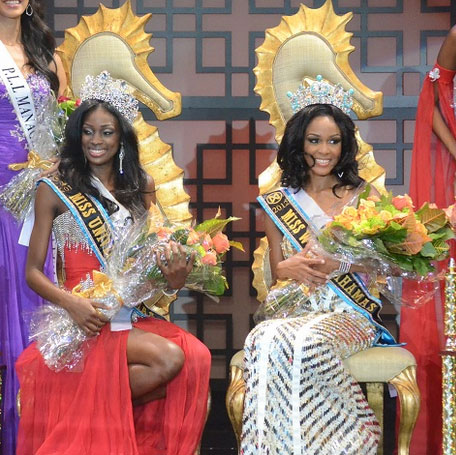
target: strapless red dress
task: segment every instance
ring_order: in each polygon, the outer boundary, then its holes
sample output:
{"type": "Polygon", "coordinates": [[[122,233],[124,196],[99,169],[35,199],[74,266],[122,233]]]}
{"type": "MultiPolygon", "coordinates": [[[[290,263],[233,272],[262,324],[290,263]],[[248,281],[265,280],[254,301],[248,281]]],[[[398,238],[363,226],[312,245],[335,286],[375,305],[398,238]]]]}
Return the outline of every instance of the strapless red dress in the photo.
{"type": "MultiPolygon", "coordinates": [[[[112,332],[108,323],[90,347],[85,359],[82,371],[64,371],[56,373],[46,366],[34,342],[22,353],[16,364],[21,390],[21,413],[17,451],[19,455],[193,455],[201,437],[206,417],[210,368],[210,354],[207,348],[195,337],[172,323],[147,317],[133,324],[136,328],[165,337],[180,346],[185,354],[185,364],[179,374],[167,385],[166,398],[137,407],[132,407],[126,351],[126,347],[129,331],[112,332]]],[[[95,256],[82,248],[64,248],[65,287],[71,289],[89,272],[100,267],[95,256]]]]}

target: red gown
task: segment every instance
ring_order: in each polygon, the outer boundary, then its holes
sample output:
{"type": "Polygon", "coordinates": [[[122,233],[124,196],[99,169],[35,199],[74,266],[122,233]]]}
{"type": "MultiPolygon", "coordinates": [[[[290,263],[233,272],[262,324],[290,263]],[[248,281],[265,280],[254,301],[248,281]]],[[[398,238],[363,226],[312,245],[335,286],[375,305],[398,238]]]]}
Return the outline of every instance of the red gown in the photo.
{"type": "MultiPolygon", "coordinates": [[[[432,131],[432,121],[435,103],[434,86],[437,85],[440,110],[452,134],[456,137],[456,121],[454,111],[454,91],[453,80],[456,72],[448,70],[436,64],[434,68],[438,68],[440,77],[432,82],[432,75],[427,75],[420,95],[417,112],[410,184],[410,195],[418,209],[425,201],[434,202],[442,209],[454,203],[454,180],[456,168],[456,161],[432,131]]],[[[443,290],[435,299],[416,309],[403,307],[401,311],[400,339],[414,355],[417,361],[417,375],[421,396],[421,410],[413,435],[410,453],[414,455],[437,455],[441,453],[442,431],[442,395],[440,351],[443,343],[441,324],[444,294],[443,290]]],[[[403,293],[412,292],[406,286],[403,293]]],[[[453,244],[452,253],[454,258],[455,249],[453,244]]]]}
{"type": "MultiPolygon", "coordinates": [[[[137,407],[132,407],[126,351],[126,345],[129,331],[111,332],[109,323],[104,327],[86,355],[82,372],[64,371],[56,373],[46,366],[34,342],[22,353],[16,364],[21,390],[21,415],[17,451],[19,455],[194,455],[201,437],[207,413],[208,389],[210,370],[210,354],[207,348],[195,337],[172,323],[147,317],[135,323],[135,327],[164,337],[180,346],[185,354],[185,363],[179,374],[167,385],[166,398],[137,407]]],[[[80,245],[71,244],[58,253],[64,257],[65,276],[65,288],[72,289],[89,272],[100,267],[98,261],[92,253],[80,245]]]]}

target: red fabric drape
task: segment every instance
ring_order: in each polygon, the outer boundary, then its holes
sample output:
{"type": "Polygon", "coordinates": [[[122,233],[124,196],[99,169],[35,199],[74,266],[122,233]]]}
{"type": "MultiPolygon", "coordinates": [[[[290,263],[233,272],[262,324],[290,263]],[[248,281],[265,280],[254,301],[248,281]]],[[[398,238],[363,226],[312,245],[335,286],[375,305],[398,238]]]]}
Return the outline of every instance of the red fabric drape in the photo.
{"type": "MultiPolygon", "coordinates": [[[[447,70],[436,64],[434,68],[438,68],[440,77],[434,81],[427,74],[420,96],[417,111],[410,184],[410,194],[417,208],[427,201],[436,203],[441,209],[454,203],[454,193],[453,188],[456,163],[446,148],[433,132],[432,123],[435,104],[435,86],[437,86],[440,110],[453,135],[456,137],[456,123],[453,105],[453,80],[456,72],[447,70]]],[[[403,307],[401,311],[400,340],[407,343],[407,347],[414,355],[417,361],[417,374],[421,395],[421,409],[412,440],[410,455],[437,455],[441,453],[441,418],[442,414],[441,399],[441,364],[440,351],[442,347],[441,319],[443,312],[443,291],[431,301],[418,308],[403,307]]],[[[405,284],[404,295],[412,295],[412,284],[405,284]]]]}

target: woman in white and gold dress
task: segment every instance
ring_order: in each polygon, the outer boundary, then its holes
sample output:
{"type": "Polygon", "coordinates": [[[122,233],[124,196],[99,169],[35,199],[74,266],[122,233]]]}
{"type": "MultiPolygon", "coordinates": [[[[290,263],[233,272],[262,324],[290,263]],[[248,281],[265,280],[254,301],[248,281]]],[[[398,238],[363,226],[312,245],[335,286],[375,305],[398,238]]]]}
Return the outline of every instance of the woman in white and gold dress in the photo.
{"type": "MultiPolygon", "coordinates": [[[[376,454],[381,430],[359,386],[342,364],[342,360],[377,343],[395,343],[390,334],[377,323],[376,313],[382,304],[368,292],[361,274],[363,267],[330,258],[314,252],[296,227],[303,223],[320,229],[347,204],[355,203],[365,183],[359,176],[356,155],[358,150],[354,124],[347,114],[333,104],[312,104],[303,108],[289,120],[278,153],[278,163],[282,170],[282,188],[257,198],[265,211],[265,227],[270,249],[270,263],[274,281],[292,280],[291,293],[301,292],[299,285],[304,284],[312,291],[309,297],[287,317],[278,314],[259,324],[250,332],[245,343],[245,371],[246,389],[241,448],[242,455],[316,454],[327,455],[347,454],[351,455],[376,454]],[[341,293],[335,279],[327,280],[338,273],[345,281],[352,280],[377,309],[371,314],[341,293]],[[286,206],[284,215],[279,212],[286,206]]],[[[272,293],[284,297],[276,286],[269,294],[266,304],[270,304],[272,293]]],[[[268,312],[262,307],[263,315],[268,312]]]]}

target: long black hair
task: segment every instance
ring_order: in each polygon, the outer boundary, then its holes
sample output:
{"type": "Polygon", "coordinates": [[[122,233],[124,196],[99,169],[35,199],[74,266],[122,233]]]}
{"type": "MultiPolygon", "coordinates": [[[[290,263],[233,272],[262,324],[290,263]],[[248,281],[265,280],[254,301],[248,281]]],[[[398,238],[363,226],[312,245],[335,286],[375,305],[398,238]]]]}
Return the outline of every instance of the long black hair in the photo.
{"type": "Polygon", "coordinates": [[[61,154],[61,161],[59,165],[59,171],[64,181],[74,188],[84,193],[97,197],[110,214],[116,209],[110,201],[102,197],[97,189],[92,185],[90,168],[82,150],[82,127],[88,114],[100,108],[104,109],[117,119],[120,132],[119,142],[123,144],[125,155],[123,162],[123,174],[119,174],[119,152],[115,155],[113,166],[115,170],[115,189],[113,193],[116,199],[129,210],[133,218],[145,212],[144,194],[147,186],[147,175],[140,165],[138,143],[136,134],[132,126],[111,104],[98,100],[87,100],[82,103],[69,117],[65,130],[65,142],[61,154]]]}
{"type": "Polygon", "coordinates": [[[57,69],[54,58],[56,43],[50,28],[46,25],[43,19],[43,10],[40,0],[29,0],[29,4],[33,10],[33,14],[29,16],[23,12],[21,19],[21,40],[27,60],[27,65],[36,71],[42,73],[48,80],[53,91],[57,94],[59,89],[59,81],[56,73],[48,67],[52,61],[57,69]]]}
{"type": "Polygon", "coordinates": [[[358,164],[356,157],[358,150],[358,145],[355,135],[355,126],[350,117],[334,105],[328,104],[314,104],[305,107],[295,114],[287,123],[282,141],[279,147],[277,158],[278,164],[282,170],[281,185],[297,189],[304,188],[310,181],[310,167],[304,157],[304,148],[305,134],[309,124],[314,118],[322,116],[332,118],[341,132],[341,157],[331,173],[339,180],[333,187],[333,193],[337,196],[336,189],[346,186],[356,187],[364,181],[358,174],[358,164]]]}

